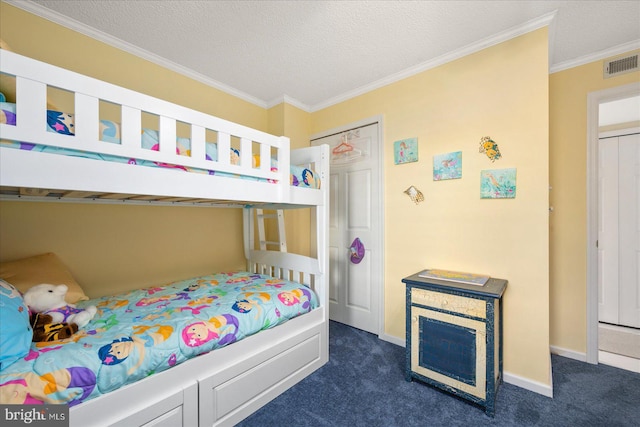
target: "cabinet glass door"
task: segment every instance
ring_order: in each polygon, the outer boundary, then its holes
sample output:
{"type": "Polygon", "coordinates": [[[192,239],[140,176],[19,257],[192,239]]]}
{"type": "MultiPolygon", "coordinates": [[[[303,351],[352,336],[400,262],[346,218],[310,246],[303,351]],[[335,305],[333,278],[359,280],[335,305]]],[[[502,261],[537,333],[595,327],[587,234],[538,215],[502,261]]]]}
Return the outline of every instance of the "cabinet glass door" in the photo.
{"type": "Polygon", "coordinates": [[[412,371],[438,382],[462,391],[482,399],[486,399],[486,324],[480,321],[414,306],[411,310],[411,332],[412,336],[411,359],[411,367],[412,371]]]}

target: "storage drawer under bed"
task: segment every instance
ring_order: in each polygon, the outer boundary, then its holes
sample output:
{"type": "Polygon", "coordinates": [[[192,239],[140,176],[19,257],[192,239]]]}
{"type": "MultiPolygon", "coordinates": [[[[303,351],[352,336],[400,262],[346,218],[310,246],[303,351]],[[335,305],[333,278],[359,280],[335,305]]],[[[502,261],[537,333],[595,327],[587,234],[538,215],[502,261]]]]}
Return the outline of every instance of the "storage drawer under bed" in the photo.
{"type": "Polygon", "coordinates": [[[199,392],[200,426],[231,426],[244,419],[248,408],[250,414],[271,400],[274,396],[283,392],[318,368],[324,363],[322,351],[322,334],[318,328],[312,328],[304,333],[290,337],[245,361],[240,361],[227,369],[223,369],[205,378],[199,379],[199,392]]]}

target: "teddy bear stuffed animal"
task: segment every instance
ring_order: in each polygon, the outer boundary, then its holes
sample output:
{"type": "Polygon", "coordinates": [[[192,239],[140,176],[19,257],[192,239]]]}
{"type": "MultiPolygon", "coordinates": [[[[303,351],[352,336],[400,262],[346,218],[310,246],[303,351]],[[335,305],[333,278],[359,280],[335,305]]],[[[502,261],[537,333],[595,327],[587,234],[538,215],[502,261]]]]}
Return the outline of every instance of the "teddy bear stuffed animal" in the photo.
{"type": "Polygon", "coordinates": [[[39,284],[32,287],[24,294],[24,300],[26,304],[32,312],[50,315],[53,323],[75,323],[80,328],[84,327],[94,316],[97,310],[95,306],[90,306],[84,309],[77,309],[74,304],[69,304],[64,300],[68,289],[66,285],[39,284]]]}

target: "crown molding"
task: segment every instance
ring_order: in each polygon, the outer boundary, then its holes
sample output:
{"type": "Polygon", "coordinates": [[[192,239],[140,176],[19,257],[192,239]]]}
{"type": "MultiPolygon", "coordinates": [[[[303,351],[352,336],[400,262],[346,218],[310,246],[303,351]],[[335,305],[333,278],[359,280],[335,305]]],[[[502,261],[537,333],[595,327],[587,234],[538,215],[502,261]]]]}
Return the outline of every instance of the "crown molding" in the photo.
{"type": "Polygon", "coordinates": [[[151,62],[162,67],[178,73],[199,82],[251,103],[262,108],[267,108],[267,103],[260,99],[203,75],[191,69],[178,64],[140,48],[132,44],[105,33],[50,9],[44,7],[30,0],[1,0],[11,5],[91,38],[151,62]]]}
{"type": "Polygon", "coordinates": [[[308,105],[301,102],[296,99],[285,94],[279,97],[277,97],[268,102],[266,108],[271,108],[278,105],[282,103],[286,103],[306,112],[309,113],[311,112],[310,108],[308,105]]]}
{"type": "Polygon", "coordinates": [[[550,74],[562,71],[589,63],[601,60],[619,55],[636,50],[640,49],[640,39],[629,42],[611,48],[598,51],[581,57],[555,64],[550,69],[550,74]]]}

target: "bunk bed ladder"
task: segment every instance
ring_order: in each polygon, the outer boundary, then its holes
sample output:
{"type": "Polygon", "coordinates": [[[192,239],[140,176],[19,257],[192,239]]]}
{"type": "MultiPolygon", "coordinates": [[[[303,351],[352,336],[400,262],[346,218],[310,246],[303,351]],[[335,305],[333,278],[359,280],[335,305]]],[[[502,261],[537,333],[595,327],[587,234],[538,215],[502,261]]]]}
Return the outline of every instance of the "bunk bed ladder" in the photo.
{"type": "Polygon", "coordinates": [[[275,211],[275,213],[264,213],[263,209],[256,209],[256,214],[258,226],[260,250],[267,250],[268,246],[277,247],[280,252],[287,252],[286,238],[284,220],[284,211],[281,209],[275,211]],[[278,241],[267,241],[266,238],[264,219],[277,219],[278,237],[278,241]]]}

